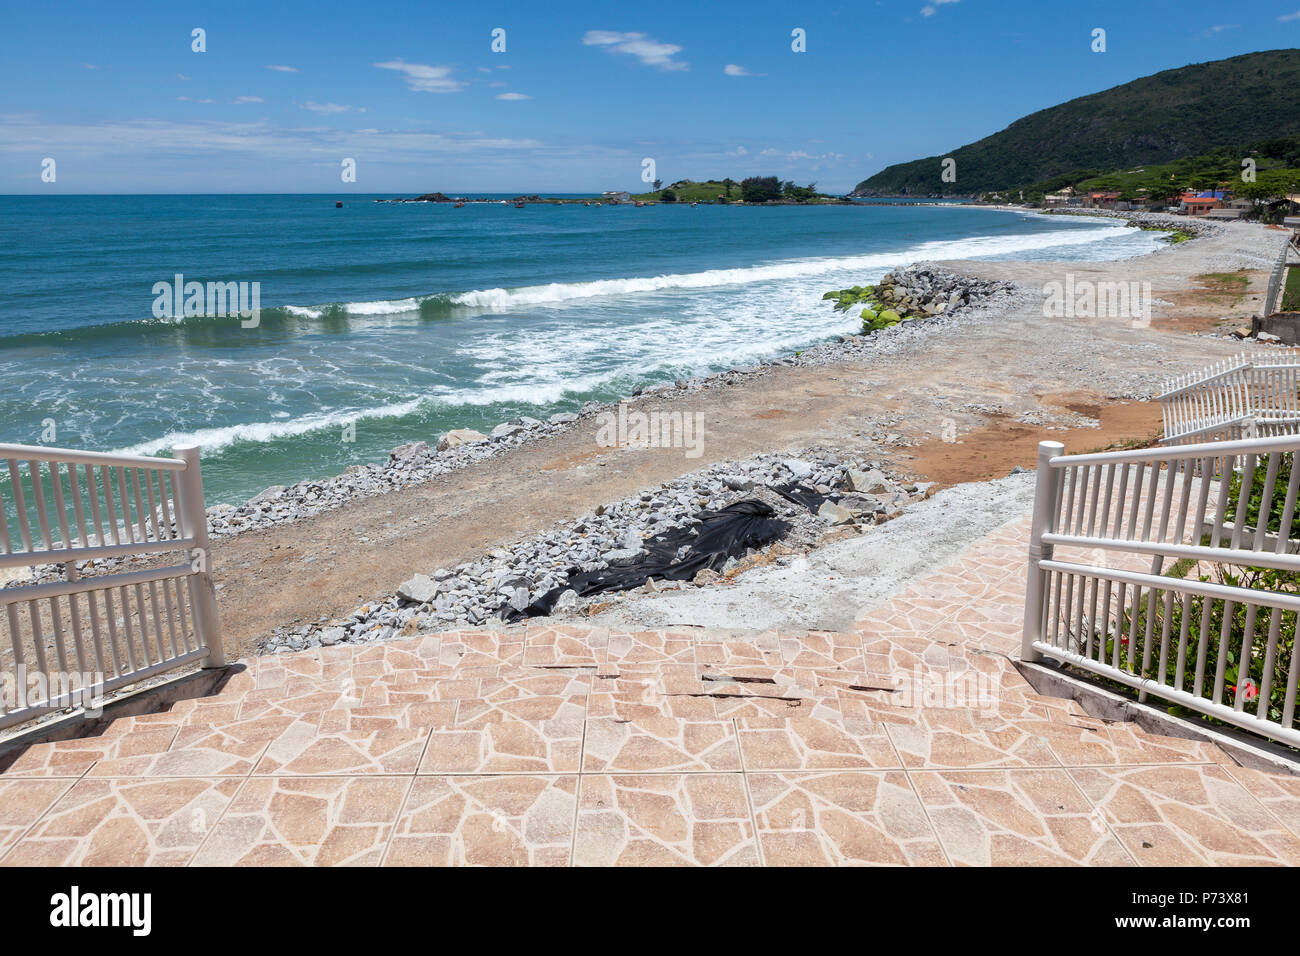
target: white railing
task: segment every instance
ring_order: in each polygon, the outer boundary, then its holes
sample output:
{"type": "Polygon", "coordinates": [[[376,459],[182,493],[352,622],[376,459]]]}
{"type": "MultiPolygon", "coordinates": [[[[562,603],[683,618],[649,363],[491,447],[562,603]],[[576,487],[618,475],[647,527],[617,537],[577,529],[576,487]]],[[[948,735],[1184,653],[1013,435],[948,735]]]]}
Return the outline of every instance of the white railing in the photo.
{"type": "Polygon", "coordinates": [[[1199,371],[1168,381],[1161,396],[1164,430],[1163,444],[1184,444],[1217,440],[1233,440],[1300,433],[1300,350],[1270,349],[1253,353],[1243,353],[1199,371]]]}
{"type": "Polygon", "coordinates": [[[1295,524],[1300,467],[1291,468],[1300,437],[1286,436],[1148,450],[1065,456],[1060,442],[1040,442],[1021,657],[1032,662],[1044,656],[1094,673],[1225,722],[1300,747],[1295,718],[1300,661],[1294,645],[1300,597],[1300,530],[1295,524]]]}
{"type": "Polygon", "coordinates": [[[1290,241],[1284,243],[1278,258],[1271,272],[1262,307],[1261,315],[1267,317],[1280,310],[1285,279],[1290,241]]]}
{"type": "Polygon", "coordinates": [[[223,666],[224,659],[211,574],[206,517],[197,447],[176,448],[174,458],[115,455],[0,443],[0,613],[8,627],[9,647],[0,646],[0,671],[6,693],[0,700],[0,728],[54,711],[88,704],[128,685],[196,662],[205,667],[223,666]]]}

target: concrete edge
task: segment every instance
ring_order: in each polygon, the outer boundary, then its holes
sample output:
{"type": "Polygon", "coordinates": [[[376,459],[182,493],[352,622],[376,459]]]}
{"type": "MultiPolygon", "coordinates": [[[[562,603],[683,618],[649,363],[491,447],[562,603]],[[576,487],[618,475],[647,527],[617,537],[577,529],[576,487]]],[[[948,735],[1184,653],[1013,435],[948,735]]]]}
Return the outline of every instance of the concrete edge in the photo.
{"type": "Polygon", "coordinates": [[[178,701],[209,696],[216,693],[235,674],[247,670],[244,664],[232,664],[221,668],[200,669],[158,684],[149,685],[106,702],[99,713],[90,716],[82,709],[28,726],[0,740],[0,772],[9,762],[5,758],[34,744],[98,736],[114,721],[120,718],[162,712],[178,701]]]}
{"type": "Polygon", "coordinates": [[[1256,737],[1236,728],[1203,726],[1171,715],[1159,708],[1134,700],[1076,676],[1051,663],[1013,660],[1013,665],[1038,694],[1074,700],[1091,716],[1104,720],[1132,722],[1144,730],[1155,734],[1216,744],[1243,767],[1300,777],[1300,754],[1282,745],[1256,737]]]}

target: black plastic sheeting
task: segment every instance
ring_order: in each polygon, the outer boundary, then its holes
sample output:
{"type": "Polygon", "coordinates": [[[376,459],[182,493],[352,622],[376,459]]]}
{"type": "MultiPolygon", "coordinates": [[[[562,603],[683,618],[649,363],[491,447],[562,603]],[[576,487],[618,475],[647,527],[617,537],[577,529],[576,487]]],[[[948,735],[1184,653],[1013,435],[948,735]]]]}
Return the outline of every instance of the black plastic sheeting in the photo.
{"type": "MultiPolygon", "coordinates": [[[[513,621],[528,617],[549,615],[563,592],[572,589],[581,597],[606,592],[627,590],[644,585],[649,577],[658,580],[689,580],[705,568],[719,573],[730,558],[742,556],[750,549],[758,549],[782,538],[791,529],[789,522],[776,517],[774,509],[767,503],[753,498],[744,498],[716,511],[701,511],[696,516],[698,523],[658,535],[643,542],[644,555],[633,564],[608,567],[599,571],[583,572],[573,567],[567,582],[540,596],[521,613],[506,603],[497,611],[502,620],[513,621]]],[[[787,499],[814,512],[827,497],[804,485],[787,485],[773,490],[787,499]]]]}

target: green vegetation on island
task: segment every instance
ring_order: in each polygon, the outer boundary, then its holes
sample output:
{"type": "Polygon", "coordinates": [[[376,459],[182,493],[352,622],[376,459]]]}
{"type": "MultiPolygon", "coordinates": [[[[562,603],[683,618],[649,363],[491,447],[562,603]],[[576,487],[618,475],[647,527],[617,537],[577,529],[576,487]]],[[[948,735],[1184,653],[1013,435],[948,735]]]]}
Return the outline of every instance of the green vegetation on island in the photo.
{"type": "Polygon", "coordinates": [[[1296,110],[1296,90],[1300,88],[1300,50],[1284,48],[1168,70],[1031,114],[997,133],[945,154],[893,165],[861,182],[850,196],[942,196],[965,197],[1048,182],[1073,171],[1146,168],[1240,144],[1255,143],[1269,138],[1300,135],[1300,110],[1296,110]],[[943,182],[941,162],[947,157],[956,161],[954,182],[943,182]]]}
{"type": "Polygon", "coordinates": [[[850,200],[817,192],[815,183],[800,187],[792,181],[781,182],[776,176],[764,177],[751,177],[738,181],[730,178],[712,179],[701,182],[684,179],[663,187],[659,181],[654,182],[654,191],[632,196],[635,200],[653,202],[678,203],[810,204],[843,203],[850,200]]]}

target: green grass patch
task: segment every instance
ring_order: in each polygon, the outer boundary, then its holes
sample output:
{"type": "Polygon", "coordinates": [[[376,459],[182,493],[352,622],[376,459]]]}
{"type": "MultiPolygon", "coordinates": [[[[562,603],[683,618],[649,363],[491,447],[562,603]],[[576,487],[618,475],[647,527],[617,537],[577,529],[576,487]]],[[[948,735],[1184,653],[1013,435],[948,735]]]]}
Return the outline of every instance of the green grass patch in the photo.
{"type": "Polygon", "coordinates": [[[1249,277],[1242,271],[1237,273],[1219,272],[1202,274],[1198,277],[1209,296],[1216,300],[1216,304],[1225,305],[1229,307],[1236,305],[1244,296],[1249,284],[1249,277]]]}
{"type": "Polygon", "coordinates": [[[1285,312],[1300,312],[1300,267],[1289,267],[1287,271],[1281,308],[1285,312]]]}

